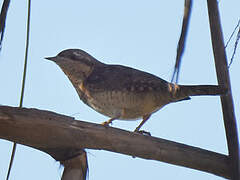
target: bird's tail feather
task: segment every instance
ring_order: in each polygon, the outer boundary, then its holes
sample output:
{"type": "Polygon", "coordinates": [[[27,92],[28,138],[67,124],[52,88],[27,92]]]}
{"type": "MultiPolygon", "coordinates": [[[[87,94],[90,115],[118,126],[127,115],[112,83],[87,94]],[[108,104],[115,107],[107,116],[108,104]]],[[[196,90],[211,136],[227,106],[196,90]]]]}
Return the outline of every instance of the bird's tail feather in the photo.
{"type": "Polygon", "coordinates": [[[179,95],[184,97],[185,96],[187,97],[190,96],[209,95],[222,95],[227,93],[227,88],[223,87],[224,86],[210,85],[197,85],[193,86],[183,85],[179,85],[179,95]]]}

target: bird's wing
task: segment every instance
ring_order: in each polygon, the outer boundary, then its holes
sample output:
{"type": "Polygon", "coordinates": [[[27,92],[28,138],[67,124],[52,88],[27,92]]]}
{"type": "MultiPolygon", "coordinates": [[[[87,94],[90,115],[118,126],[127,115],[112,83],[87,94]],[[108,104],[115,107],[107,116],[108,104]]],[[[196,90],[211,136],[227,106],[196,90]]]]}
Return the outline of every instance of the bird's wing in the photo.
{"type": "Polygon", "coordinates": [[[168,82],[156,76],[149,73],[128,67],[119,65],[110,65],[102,67],[96,68],[95,68],[86,80],[85,83],[91,91],[101,91],[105,90],[113,91],[124,90],[138,92],[155,91],[157,92],[162,91],[166,91],[168,88],[168,82]]]}

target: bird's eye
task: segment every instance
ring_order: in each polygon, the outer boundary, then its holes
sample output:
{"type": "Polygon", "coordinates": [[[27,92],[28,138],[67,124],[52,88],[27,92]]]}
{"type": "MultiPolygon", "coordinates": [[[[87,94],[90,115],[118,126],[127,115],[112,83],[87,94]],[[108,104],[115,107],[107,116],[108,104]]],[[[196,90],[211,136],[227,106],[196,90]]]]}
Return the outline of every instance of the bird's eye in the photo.
{"type": "Polygon", "coordinates": [[[78,60],[83,58],[81,54],[75,52],[70,55],[70,59],[74,60],[78,60]]]}

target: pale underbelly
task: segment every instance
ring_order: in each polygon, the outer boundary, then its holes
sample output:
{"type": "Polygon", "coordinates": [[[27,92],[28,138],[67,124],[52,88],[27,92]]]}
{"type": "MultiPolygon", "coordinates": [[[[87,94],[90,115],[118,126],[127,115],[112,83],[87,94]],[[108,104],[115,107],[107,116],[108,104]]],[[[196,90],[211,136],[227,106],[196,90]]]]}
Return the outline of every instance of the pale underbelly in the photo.
{"type": "Polygon", "coordinates": [[[88,105],[98,112],[111,118],[115,118],[123,120],[136,120],[141,118],[145,115],[149,115],[158,110],[161,108],[155,104],[153,100],[146,96],[133,94],[124,93],[117,91],[111,91],[113,92],[105,93],[98,93],[94,95],[90,95],[90,98],[88,98],[88,105]]]}

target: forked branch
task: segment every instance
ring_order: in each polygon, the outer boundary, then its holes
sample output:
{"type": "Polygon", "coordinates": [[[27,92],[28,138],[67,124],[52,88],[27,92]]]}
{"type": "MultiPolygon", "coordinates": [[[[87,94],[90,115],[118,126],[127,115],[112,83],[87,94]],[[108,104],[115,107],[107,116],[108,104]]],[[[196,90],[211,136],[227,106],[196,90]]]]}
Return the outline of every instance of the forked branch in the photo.
{"type": "Polygon", "coordinates": [[[226,134],[227,141],[228,145],[229,157],[230,160],[229,169],[231,169],[231,180],[240,180],[240,156],[238,136],[237,129],[236,120],[234,110],[233,100],[231,92],[231,86],[229,74],[228,69],[226,56],[221,25],[219,12],[218,9],[218,2],[215,0],[207,0],[208,7],[209,21],[210,25],[212,44],[214,56],[218,82],[219,85],[225,85],[229,90],[227,95],[221,96],[221,100],[223,115],[226,134]]]}

